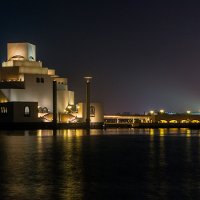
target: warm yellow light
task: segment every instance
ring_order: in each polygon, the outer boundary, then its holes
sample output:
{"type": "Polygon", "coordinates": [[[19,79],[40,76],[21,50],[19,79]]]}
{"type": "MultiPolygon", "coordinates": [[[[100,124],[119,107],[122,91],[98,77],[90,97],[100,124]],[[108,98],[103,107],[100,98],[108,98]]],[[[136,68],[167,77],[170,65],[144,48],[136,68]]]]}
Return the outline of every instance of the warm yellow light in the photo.
{"type": "Polygon", "coordinates": [[[160,111],[161,115],[162,114],[165,112],[162,108],[160,111]]]}
{"type": "Polygon", "coordinates": [[[190,114],[192,112],[188,110],[187,113],[188,114],[190,114]]]}
{"type": "Polygon", "coordinates": [[[150,133],[149,131],[150,136],[153,136],[154,134],[154,129],[150,129],[150,133]]]}
{"type": "Polygon", "coordinates": [[[73,107],[70,105],[69,104],[68,109],[71,109],[73,107]]]}
{"type": "Polygon", "coordinates": [[[189,120],[181,120],[181,123],[189,123],[189,120]]]}
{"type": "Polygon", "coordinates": [[[191,137],[191,130],[189,129],[187,129],[186,134],[187,137],[191,137]]]}
{"type": "Polygon", "coordinates": [[[193,120],[190,122],[195,123],[199,123],[199,120],[193,120]]]}
{"type": "Polygon", "coordinates": [[[160,120],[160,123],[168,123],[167,120],[160,120]]]}
{"type": "Polygon", "coordinates": [[[178,123],[178,121],[176,120],[173,120],[169,121],[169,123],[178,123]]]}
{"type": "Polygon", "coordinates": [[[150,114],[154,114],[154,111],[152,110],[151,109],[150,114]]]}
{"type": "Polygon", "coordinates": [[[165,131],[164,128],[160,128],[159,130],[159,134],[161,137],[165,135],[165,131]]]}

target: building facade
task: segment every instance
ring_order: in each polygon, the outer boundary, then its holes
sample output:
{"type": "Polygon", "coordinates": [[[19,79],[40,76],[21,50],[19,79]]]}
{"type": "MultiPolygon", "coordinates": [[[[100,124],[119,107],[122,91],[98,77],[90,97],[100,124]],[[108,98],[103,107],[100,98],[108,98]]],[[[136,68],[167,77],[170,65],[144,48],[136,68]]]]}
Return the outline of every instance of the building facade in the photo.
{"type": "Polygon", "coordinates": [[[5,103],[0,103],[0,122],[39,122],[37,107],[38,109],[38,103],[36,102],[7,102],[5,103]]]}
{"type": "MultiPolygon", "coordinates": [[[[52,114],[53,110],[53,81],[57,81],[57,113],[64,113],[68,105],[74,105],[74,92],[68,89],[68,82],[67,78],[60,77],[56,75],[55,70],[44,67],[41,61],[37,61],[36,56],[36,46],[32,44],[28,43],[8,43],[7,48],[7,61],[3,62],[0,71],[0,103],[13,102],[24,102],[26,104],[25,102],[36,102],[38,107],[37,111],[39,112],[41,118],[45,115],[52,114]]],[[[18,113],[17,109],[14,111],[18,113]]]]}
{"type": "MultiPolygon", "coordinates": [[[[93,123],[100,123],[104,122],[104,116],[103,105],[100,103],[91,103],[90,106],[90,122],[93,123]]],[[[86,103],[85,103],[82,102],[77,104],[77,118],[78,118],[80,122],[85,122],[86,120],[86,103]]]]}

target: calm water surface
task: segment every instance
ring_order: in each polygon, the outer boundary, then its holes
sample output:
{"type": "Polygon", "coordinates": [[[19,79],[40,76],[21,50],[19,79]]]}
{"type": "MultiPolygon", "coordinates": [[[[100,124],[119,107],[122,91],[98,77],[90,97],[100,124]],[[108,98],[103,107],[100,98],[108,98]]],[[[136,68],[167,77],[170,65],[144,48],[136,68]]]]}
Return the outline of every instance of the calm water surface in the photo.
{"type": "Polygon", "coordinates": [[[200,199],[200,130],[178,129],[109,129],[105,130],[93,130],[89,133],[82,130],[59,130],[55,132],[49,130],[27,131],[0,131],[0,200],[10,200],[59,199],[82,199],[86,200],[107,199],[170,199],[200,199]]]}

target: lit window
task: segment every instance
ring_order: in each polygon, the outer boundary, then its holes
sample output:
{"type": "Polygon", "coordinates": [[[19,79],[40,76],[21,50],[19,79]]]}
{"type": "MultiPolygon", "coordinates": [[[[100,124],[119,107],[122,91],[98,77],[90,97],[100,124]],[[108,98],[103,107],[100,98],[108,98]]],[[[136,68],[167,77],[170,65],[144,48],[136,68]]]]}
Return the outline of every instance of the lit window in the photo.
{"type": "Polygon", "coordinates": [[[22,56],[20,55],[16,55],[14,56],[10,59],[8,60],[22,60],[26,59],[22,56]]]}
{"type": "Polygon", "coordinates": [[[29,106],[25,106],[24,111],[24,116],[30,116],[30,110],[29,106]]]}
{"type": "Polygon", "coordinates": [[[2,114],[6,114],[7,112],[7,107],[1,107],[1,110],[0,110],[2,114]]]}
{"type": "Polygon", "coordinates": [[[93,117],[95,116],[95,107],[94,106],[90,106],[90,116],[93,117]]]}

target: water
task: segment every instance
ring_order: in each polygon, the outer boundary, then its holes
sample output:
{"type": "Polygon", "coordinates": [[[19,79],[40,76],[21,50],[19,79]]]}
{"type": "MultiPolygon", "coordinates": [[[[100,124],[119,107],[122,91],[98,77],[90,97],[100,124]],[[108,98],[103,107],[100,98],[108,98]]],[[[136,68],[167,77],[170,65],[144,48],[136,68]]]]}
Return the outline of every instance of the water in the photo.
{"type": "Polygon", "coordinates": [[[0,200],[11,200],[60,199],[82,199],[91,200],[118,199],[150,199],[154,200],[159,199],[200,199],[200,130],[178,129],[108,129],[106,130],[93,130],[89,133],[82,130],[61,130],[56,132],[44,130],[32,131],[0,131],[0,200]]]}

